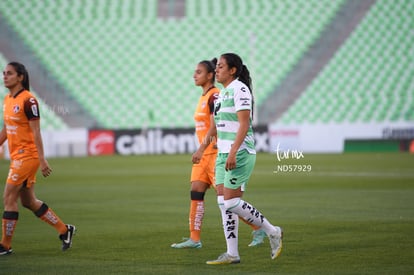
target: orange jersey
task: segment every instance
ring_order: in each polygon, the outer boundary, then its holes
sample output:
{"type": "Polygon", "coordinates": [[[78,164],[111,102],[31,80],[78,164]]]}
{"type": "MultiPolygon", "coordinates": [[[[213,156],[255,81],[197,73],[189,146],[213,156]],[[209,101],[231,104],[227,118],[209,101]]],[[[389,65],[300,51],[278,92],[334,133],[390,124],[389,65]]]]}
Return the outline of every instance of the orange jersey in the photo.
{"type": "Polygon", "coordinates": [[[3,106],[4,124],[7,134],[8,145],[11,159],[19,159],[38,158],[37,148],[34,142],[34,136],[28,121],[40,119],[38,103],[35,97],[27,90],[22,90],[13,97],[9,94],[5,96],[3,106]]]}
{"type": "MultiPolygon", "coordinates": [[[[211,123],[210,118],[214,111],[214,101],[218,96],[219,92],[219,88],[214,87],[208,90],[206,94],[201,96],[197,105],[194,116],[195,124],[195,129],[198,140],[201,145],[207,133],[211,123]]],[[[216,153],[217,149],[215,139],[206,149],[203,154],[209,154],[216,153]]]]}

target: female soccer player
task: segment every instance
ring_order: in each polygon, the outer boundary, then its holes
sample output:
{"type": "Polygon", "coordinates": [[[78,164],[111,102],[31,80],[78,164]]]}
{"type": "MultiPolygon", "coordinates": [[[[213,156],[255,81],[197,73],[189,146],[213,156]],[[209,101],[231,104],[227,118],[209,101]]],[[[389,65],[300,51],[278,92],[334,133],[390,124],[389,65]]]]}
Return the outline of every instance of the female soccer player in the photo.
{"type": "Polygon", "coordinates": [[[5,96],[3,105],[4,117],[4,125],[0,133],[0,147],[7,139],[11,159],[10,164],[9,173],[7,178],[3,196],[4,202],[4,210],[2,220],[2,238],[0,244],[0,255],[12,254],[11,242],[19,215],[18,208],[18,199],[20,198],[22,205],[32,211],[38,217],[55,228],[59,234],[59,238],[62,242],[62,250],[64,251],[71,247],[73,234],[75,233],[75,226],[64,224],[60,218],[43,202],[37,199],[34,190],[36,175],[39,166],[44,177],[50,176],[52,170],[44,156],[43,145],[40,129],[40,116],[38,103],[36,99],[29,91],[29,75],[24,65],[16,62],[11,62],[5,68],[3,72],[4,85],[10,92],[5,96]]]}
{"type": "Polygon", "coordinates": [[[213,115],[214,102],[218,95],[219,91],[214,85],[215,81],[215,67],[217,59],[211,61],[205,60],[198,63],[195,69],[193,77],[196,85],[202,87],[202,94],[199,99],[194,115],[196,136],[200,145],[198,149],[192,156],[191,189],[190,194],[191,204],[190,202],[189,220],[190,238],[180,243],[175,243],[170,246],[174,248],[201,248],[202,244],[200,238],[203,216],[204,218],[204,200],[205,192],[212,186],[214,186],[214,168],[217,151],[215,140],[205,140],[205,136],[214,136],[215,129],[212,123],[213,115]]]}
{"type": "MultiPolygon", "coordinates": [[[[202,248],[200,233],[201,234],[202,223],[204,215],[204,199],[205,193],[212,185],[214,188],[214,173],[217,150],[215,139],[216,132],[213,113],[214,107],[214,101],[218,98],[219,90],[214,86],[215,80],[215,69],[217,61],[215,57],[212,61],[204,60],[198,63],[195,69],[193,77],[196,85],[202,87],[202,94],[199,99],[194,115],[195,125],[195,130],[199,144],[199,148],[192,156],[193,165],[191,175],[191,181],[189,221],[190,238],[180,243],[175,243],[170,246],[174,248],[202,248]]],[[[252,227],[254,237],[250,246],[254,246],[262,243],[265,233],[256,227],[252,227]]]]}
{"type": "Polygon", "coordinates": [[[218,196],[218,203],[222,211],[223,228],[227,246],[227,251],[221,255],[215,260],[207,261],[207,264],[226,264],[241,263],[238,249],[238,221],[239,217],[263,229],[269,238],[271,249],[271,258],[275,259],[281,253],[282,245],[282,228],[274,226],[252,205],[242,199],[243,192],[245,191],[255,163],[256,155],[252,125],[253,98],[252,94],[250,73],[240,57],[232,52],[221,55],[216,67],[216,80],[224,86],[216,102],[214,111],[217,136],[218,153],[215,174],[218,193],[224,196],[218,196]]]}

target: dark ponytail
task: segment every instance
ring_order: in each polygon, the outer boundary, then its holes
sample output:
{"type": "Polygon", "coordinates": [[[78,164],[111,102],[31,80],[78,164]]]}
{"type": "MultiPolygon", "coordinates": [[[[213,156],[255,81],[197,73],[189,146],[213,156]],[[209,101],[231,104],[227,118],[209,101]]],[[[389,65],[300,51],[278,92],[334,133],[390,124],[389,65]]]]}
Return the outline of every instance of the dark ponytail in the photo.
{"type": "Polygon", "coordinates": [[[24,65],[20,63],[16,62],[11,62],[7,65],[13,66],[18,76],[24,75],[23,76],[22,85],[25,90],[30,90],[29,74],[28,73],[24,65]]]}
{"type": "Polygon", "coordinates": [[[252,97],[252,117],[253,115],[254,98],[253,93],[252,80],[250,76],[250,73],[246,65],[244,65],[242,59],[237,54],[233,53],[226,53],[220,56],[225,59],[229,68],[236,68],[235,78],[238,78],[238,80],[245,84],[249,89],[252,97]]]}
{"type": "Polygon", "coordinates": [[[221,56],[222,57],[226,60],[229,69],[235,67],[236,69],[235,78],[237,78],[247,86],[252,94],[253,96],[252,83],[252,82],[248,68],[243,63],[242,59],[237,54],[233,53],[226,53],[221,56]]]}
{"type": "Polygon", "coordinates": [[[238,79],[242,82],[248,87],[252,94],[252,81],[250,75],[250,73],[247,67],[243,64],[239,74],[238,79]]]}

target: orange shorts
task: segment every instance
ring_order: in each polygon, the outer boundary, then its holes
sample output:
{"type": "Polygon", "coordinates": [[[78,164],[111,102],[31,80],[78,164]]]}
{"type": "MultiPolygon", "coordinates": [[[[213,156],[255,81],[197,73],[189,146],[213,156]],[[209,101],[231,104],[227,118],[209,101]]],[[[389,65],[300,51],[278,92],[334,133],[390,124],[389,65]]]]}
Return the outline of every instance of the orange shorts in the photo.
{"type": "Polygon", "coordinates": [[[195,164],[194,163],[192,167],[191,178],[191,182],[196,181],[200,181],[208,184],[212,186],[216,185],[215,184],[215,166],[216,158],[217,154],[209,154],[207,155],[203,155],[199,163],[195,164]]]}
{"type": "Polygon", "coordinates": [[[40,163],[38,159],[27,159],[23,160],[11,160],[9,170],[9,172],[6,183],[8,184],[17,185],[24,184],[22,183],[26,182],[25,187],[29,188],[35,183],[36,179],[36,174],[39,167],[40,163]]]}

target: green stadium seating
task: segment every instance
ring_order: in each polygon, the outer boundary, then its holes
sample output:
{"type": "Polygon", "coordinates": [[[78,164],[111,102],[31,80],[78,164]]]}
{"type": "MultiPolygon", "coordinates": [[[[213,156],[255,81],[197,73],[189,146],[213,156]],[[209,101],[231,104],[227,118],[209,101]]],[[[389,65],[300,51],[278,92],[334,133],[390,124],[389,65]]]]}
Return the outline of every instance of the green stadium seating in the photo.
{"type": "Polygon", "coordinates": [[[414,1],[404,0],[396,1],[377,1],[356,29],[322,72],[279,120],[280,123],[288,124],[303,123],[325,123],[403,121],[414,121],[414,83],[413,78],[414,72],[412,47],[413,43],[412,34],[414,23],[414,1]]]}
{"type": "Polygon", "coordinates": [[[196,63],[203,59],[209,59],[225,52],[237,52],[244,60],[251,71],[256,102],[258,107],[284,78],[333,17],[345,0],[248,1],[186,0],[186,17],[162,19],[157,17],[157,0],[125,1],[97,0],[67,0],[17,1],[7,0],[0,12],[46,67],[105,128],[138,128],[144,125],[151,127],[193,127],[193,113],[200,89],[194,86],[192,75],[196,63]]]}

